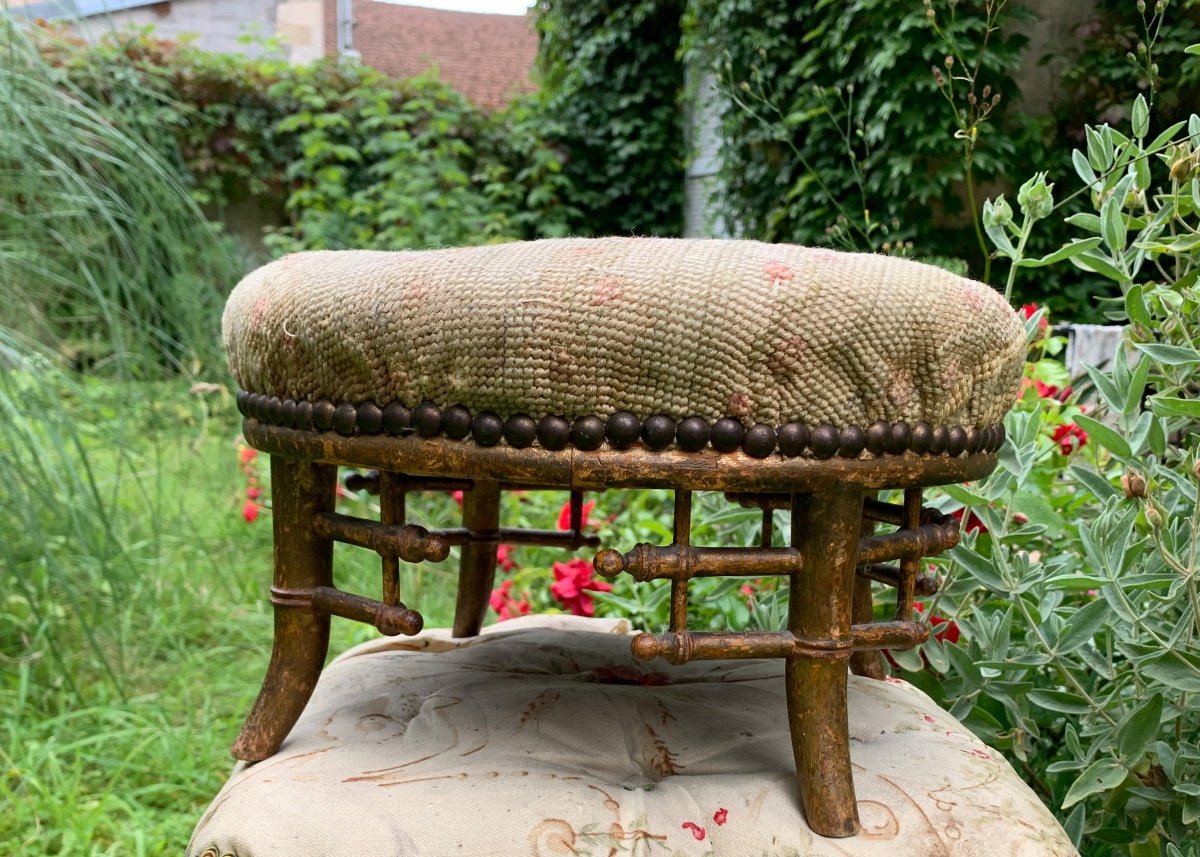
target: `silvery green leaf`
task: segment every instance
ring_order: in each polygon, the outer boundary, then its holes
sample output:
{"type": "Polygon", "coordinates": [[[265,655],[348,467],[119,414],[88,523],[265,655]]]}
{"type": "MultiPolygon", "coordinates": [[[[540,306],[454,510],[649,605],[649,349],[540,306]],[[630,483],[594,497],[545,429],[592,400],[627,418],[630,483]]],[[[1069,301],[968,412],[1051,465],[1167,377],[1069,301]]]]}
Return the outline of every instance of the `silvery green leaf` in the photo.
{"type": "Polygon", "coordinates": [[[1135,100],[1131,112],[1131,126],[1134,137],[1141,139],[1148,133],[1149,127],[1149,109],[1147,101],[1143,94],[1139,94],[1135,100]]]}
{"type": "Polygon", "coordinates": [[[1128,772],[1125,767],[1115,760],[1105,758],[1098,760],[1088,767],[1070,787],[1061,807],[1065,809],[1094,794],[1105,792],[1117,787],[1126,777],[1128,772]]]}

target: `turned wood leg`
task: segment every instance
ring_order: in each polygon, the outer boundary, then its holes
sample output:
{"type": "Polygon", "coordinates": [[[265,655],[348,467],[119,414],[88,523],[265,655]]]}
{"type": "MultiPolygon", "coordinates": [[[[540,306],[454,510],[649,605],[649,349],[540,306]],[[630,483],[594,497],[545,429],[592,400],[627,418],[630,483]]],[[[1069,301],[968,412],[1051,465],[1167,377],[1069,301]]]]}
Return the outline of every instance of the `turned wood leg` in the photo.
{"type": "Polygon", "coordinates": [[[858,491],[830,490],[811,495],[793,495],[791,545],[800,551],[804,559],[804,571],[791,576],[788,627],[797,639],[796,651],[786,659],[785,676],[789,723],[802,805],[810,828],[824,837],[847,837],[859,832],[859,823],[850,762],[847,714],[847,667],[852,650],[851,635],[856,558],[864,496],[858,491]]]}
{"type": "Polygon", "coordinates": [[[472,489],[463,493],[463,525],[469,534],[468,541],[461,547],[459,581],[453,631],[454,637],[470,637],[479,634],[489,605],[489,598],[494,584],[498,538],[500,489],[498,483],[480,480],[476,480],[472,489]]]}
{"type": "Polygon", "coordinates": [[[231,751],[236,758],[254,763],[275,754],[306,705],[317,682],[327,654],[330,622],[329,615],[312,611],[307,597],[289,598],[289,592],[309,592],[315,587],[332,585],[332,541],[316,536],[311,525],[314,514],[334,510],[337,467],[271,456],[271,476],[273,507],[274,581],[272,596],[275,612],[274,645],[261,690],[231,751]]]}

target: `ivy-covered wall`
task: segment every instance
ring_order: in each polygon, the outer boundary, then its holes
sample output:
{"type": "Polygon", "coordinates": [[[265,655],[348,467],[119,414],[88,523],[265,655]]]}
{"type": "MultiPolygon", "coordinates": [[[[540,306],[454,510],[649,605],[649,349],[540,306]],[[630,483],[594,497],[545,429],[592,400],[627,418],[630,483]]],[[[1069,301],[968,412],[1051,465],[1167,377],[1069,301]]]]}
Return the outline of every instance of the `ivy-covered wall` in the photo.
{"type": "Polygon", "coordinates": [[[576,234],[628,234],[677,235],[682,227],[684,143],[680,98],[684,69],[677,56],[680,47],[683,0],[542,0],[537,10],[540,45],[538,65],[542,97],[543,134],[566,152],[565,174],[577,193],[574,202],[580,217],[570,225],[576,234]]]}

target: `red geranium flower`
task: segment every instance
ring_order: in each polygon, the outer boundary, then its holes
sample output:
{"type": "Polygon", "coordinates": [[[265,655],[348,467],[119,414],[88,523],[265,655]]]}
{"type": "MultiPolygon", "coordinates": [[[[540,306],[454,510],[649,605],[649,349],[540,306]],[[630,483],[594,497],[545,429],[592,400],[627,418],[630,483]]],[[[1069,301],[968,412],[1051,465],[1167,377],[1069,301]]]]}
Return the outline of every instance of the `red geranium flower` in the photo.
{"type": "Polygon", "coordinates": [[[1081,427],[1074,423],[1066,423],[1055,428],[1051,435],[1051,439],[1058,444],[1063,455],[1068,455],[1084,446],[1088,441],[1088,435],[1081,427]]]}
{"type": "Polygon", "coordinates": [[[951,513],[951,516],[962,523],[964,532],[972,532],[977,531],[983,533],[987,533],[988,529],[974,512],[967,513],[966,506],[951,513]]]}
{"type": "Polygon", "coordinates": [[[497,548],[496,561],[499,568],[506,573],[511,572],[517,565],[511,558],[512,547],[507,544],[499,544],[497,548]]]}
{"type": "Polygon", "coordinates": [[[507,579],[502,582],[500,587],[493,590],[489,599],[490,606],[497,612],[499,620],[503,621],[519,615],[526,615],[530,613],[531,607],[527,595],[523,594],[519,601],[511,593],[514,583],[513,579],[507,579]]]}
{"type": "MultiPolygon", "coordinates": [[[[934,638],[940,641],[953,644],[958,642],[960,638],[960,630],[955,622],[936,614],[930,614],[929,619],[934,638]]],[[[917,602],[913,605],[918,612],[923,612],[924,608],[922,602],[917,602]]]]}
{"type": "MultiPolygon", "coordinates": [[[[570,513],[570,499],[562,505],[558,519],[558,530],[571,530],[570,513]]],[[[595,508],[596,501],[590,500],[582,504],[582,512],[580,530],[586,529],[588,525],[590,512],[595,508]]]]}
{"type": "Polygon", "coordinates": [[[255,521],[259,515],[260,507],[251,500],[247,500],[243,506],[242,513],[244,519],[247,523],[251,523],[255,521]]]}
{"type": "Polygon", "coordinates": [[[575,558],[567,562],[555,562],[553,567],[555,582],[549,586],[552,594],[571,614],[590,617],[594,615],[594,602],[588,591],[603,592],[611,591],[613,587],[610,583],[594,579],[594,570],[591,564],[580,558],[575,558]]]}
{"type": "MultiPolygon", "coordinates": [[[[1020,309],[1020,313],[1025,320],[1032,318],[1039,308],[1036,303],[1023,304],[1020,309]]],[[[1049,325],[1048,312],[1042,315],[1038,325],[1039,335],[1043,333],[1049,325]]]]}

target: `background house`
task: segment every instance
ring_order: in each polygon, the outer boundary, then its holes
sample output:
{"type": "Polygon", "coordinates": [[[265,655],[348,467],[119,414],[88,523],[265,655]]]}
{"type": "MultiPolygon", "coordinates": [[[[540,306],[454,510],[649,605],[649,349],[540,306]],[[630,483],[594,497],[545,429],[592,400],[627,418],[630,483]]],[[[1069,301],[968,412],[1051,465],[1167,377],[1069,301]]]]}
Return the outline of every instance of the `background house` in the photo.
{"type": "Polygon", "coordinates": [[[443,80],[483,108],[500,107],[517,94],[533,90],[531,74],[538,45],[532,17],[447,11],[369,0],[120,0],[9,0],[12,9],[27,17],[72,20],[79,34],[93,40],[114,29],[153,26],[157,35],[171,39],[190,34],[198,47],[215,52],[262,54],[263,44],[246,36],[278,38],[288,59],[299,64],[327,57],[350,56],[391,75],[407,78],[435,68],[443,80]]]}

